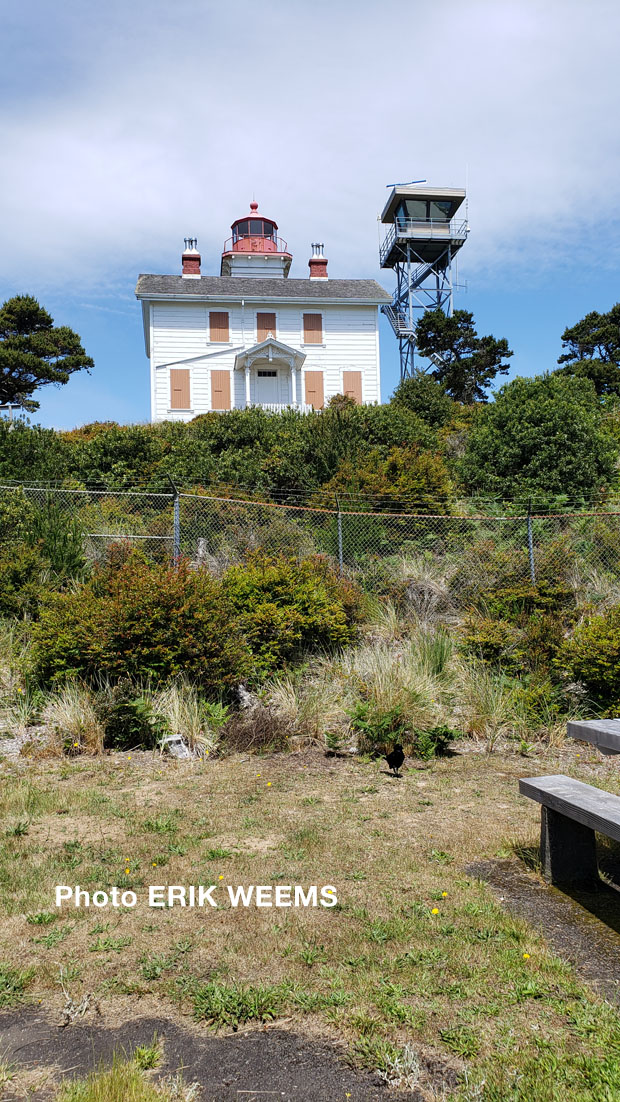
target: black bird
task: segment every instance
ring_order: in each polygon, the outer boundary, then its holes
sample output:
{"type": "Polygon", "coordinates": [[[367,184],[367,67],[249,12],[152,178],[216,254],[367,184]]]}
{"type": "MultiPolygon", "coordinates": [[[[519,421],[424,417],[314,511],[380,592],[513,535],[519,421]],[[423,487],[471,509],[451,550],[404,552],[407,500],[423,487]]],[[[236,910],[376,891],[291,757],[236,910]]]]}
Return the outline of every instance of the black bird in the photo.
{"type": "Polygon", "coordinates": [[[391,769],[397,776],[405,758],[402,745],[395,743],[392,751],[383,756],[391,769]]]}

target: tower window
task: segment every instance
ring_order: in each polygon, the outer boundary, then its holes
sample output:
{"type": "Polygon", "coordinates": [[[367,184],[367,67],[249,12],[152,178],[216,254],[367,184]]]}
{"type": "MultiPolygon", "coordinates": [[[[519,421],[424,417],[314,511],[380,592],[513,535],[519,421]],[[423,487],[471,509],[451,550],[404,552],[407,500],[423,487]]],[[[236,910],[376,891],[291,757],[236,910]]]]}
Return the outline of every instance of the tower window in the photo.
{"type": "Polygon", "coordinates": [[[424,222],[429,221],[449,222],[451,217],[453,205],[451,201],[441,200],[436,201],[417,199],[408,199],[400,202],[396,211],[396,221],[403,224],[408,220],[424,222]]]}
{"type": "Polygon", "coordinates": [[[273,223],[259,219],[252,219],[252,220],[240,222],[233,228],[233,240],[236,241],[244,237],[251,236],[258,236],[276,240],[276,227],[273,223]]]}

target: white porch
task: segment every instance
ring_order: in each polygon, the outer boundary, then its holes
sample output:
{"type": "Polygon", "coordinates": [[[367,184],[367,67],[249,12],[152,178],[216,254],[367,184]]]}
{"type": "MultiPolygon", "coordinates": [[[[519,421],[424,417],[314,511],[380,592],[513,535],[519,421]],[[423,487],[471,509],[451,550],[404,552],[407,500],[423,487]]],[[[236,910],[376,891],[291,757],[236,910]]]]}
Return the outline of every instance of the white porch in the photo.
{"type": "Polygon", "coordinates": [[[309,413],[313,411],[314,407],[310,404],[303,402],[298,402],[293,405],[292,403],[287,404],[269,403],[262,402],[253,404],[259,404],[262,409],[272,412],[280,413],[288,409],[293,408],[302,413],[309,413]]]}
{"type": "Polygon", "coordinates": [[[305,360],[305,354],[277,340],[270,335],[265,340],[238,354],[235,358],[235,407],[256,405],[277,413],[290,407],[307,412],[312,408],[303,401],[302,367],[305,360]]]}

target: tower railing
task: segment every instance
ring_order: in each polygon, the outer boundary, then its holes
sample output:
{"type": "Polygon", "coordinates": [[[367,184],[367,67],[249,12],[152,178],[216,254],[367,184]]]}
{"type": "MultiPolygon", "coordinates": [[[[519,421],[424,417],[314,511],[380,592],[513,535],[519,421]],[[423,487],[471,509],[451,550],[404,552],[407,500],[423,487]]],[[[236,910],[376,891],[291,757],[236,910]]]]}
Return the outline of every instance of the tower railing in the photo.
{"type": "Polygon", "coordinates": [[[256,234],[250,234],[246,235],[240,235],[226,239],[223,249],[223,253],[232,252],[246,252],[259,251],[284,253],[288,253],[288,243],[283,239],[274,235],[256,234]],[[251,245],[255,240],[262,244],[267,243],[276,247],[274,248],[256,249],[251,245]]]}
{"type": "Polygon", "coordinates": [[[382,267],[397,239],[412,240],[419,239],[425,241],[436,240],[464,242],[468,233],[468,224],[466,220],[453,220],[449,222],[429,219],[425,220],[402,218],[398,218],[390,226],[380,247],[380,260],[382,267]]]}

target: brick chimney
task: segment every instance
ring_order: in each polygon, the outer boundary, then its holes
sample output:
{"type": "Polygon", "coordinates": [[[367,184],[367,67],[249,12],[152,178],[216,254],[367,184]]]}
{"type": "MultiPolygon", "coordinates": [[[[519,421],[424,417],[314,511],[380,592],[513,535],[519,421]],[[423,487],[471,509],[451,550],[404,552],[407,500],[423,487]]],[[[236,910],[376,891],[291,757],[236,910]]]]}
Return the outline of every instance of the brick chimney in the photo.
{"type": "Polygon", "coordinates": [[[197,238],[184,238],[185,248],[182,257],[182,272],[183,278],[193,278],[198,279],[201,275],[201,256],[197,249],[197,238]]]}
{"type": "Polygon", "coordinates": [[[327,261],[323,253],[324,245],[319,243],[312,243],[311,247],[313,251],[312,256],[308,262],[310,270],[310,279],[328,279],[327,268],[327,261]]]}

